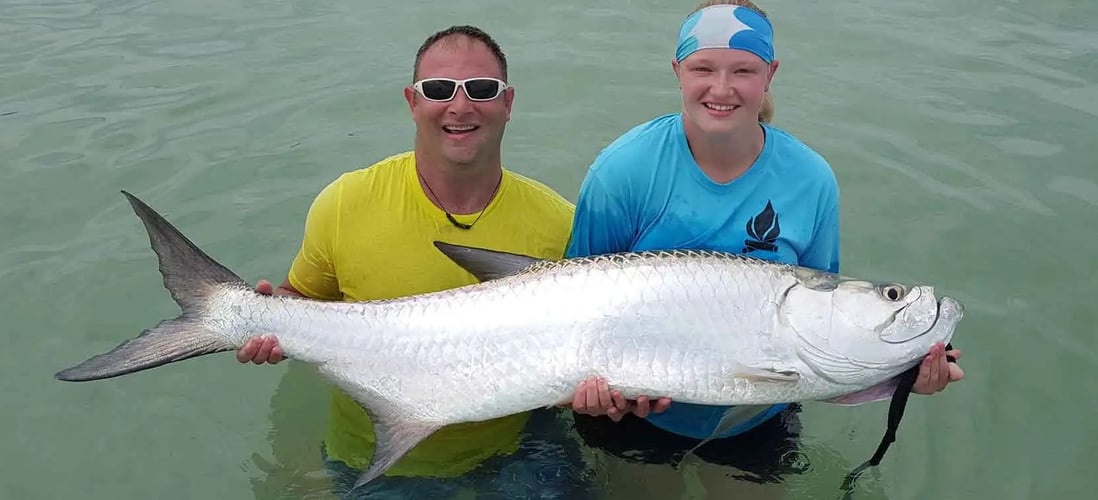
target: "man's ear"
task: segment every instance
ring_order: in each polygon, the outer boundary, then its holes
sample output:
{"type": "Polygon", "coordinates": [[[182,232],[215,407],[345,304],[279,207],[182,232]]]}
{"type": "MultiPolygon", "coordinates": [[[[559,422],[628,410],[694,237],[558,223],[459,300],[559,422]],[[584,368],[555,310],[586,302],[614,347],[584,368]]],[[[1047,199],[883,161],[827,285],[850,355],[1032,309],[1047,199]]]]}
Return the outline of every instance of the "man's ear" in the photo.
{"type": "Polygon", "coordinates": [[[507,120],[509,121],[511,117],[512,108],[515,95],[515,91],[514,87],[508,87],[504,92],[503,99],[504,97],[504,103],[507,110],[507,120]]]}
{"type": "Polygon", "coordinates": [[[404,97],[409,107],[409,110],[414,113],[415,108],[416,104],[416,93],[415,89],[410,86],[406,86],[403,91],[404,97]]]}

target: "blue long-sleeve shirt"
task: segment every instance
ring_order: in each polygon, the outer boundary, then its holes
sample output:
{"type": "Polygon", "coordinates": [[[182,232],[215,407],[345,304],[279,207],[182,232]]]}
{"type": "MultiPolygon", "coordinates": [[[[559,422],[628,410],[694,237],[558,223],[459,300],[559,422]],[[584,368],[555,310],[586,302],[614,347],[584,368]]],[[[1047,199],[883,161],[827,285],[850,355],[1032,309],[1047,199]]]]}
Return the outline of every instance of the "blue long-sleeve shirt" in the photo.
{"type": "MultiPolygon", "coordinates": [[[[680,113],[661,116],[631,129],[600,152],[583,181],[577,202],[572,235],[566,256],[575,257],[626,251],[681,249],[705,249],[741,253],[755,257],[834,272],[839,270],[839,238],[838,185],[829,164],[817,153],[784,130],[764,124],[765,144],[756,162],[740,177],[726,184],[714,183],[697,165],[687,143],[680,113]]],[[[664,430],[704,440],[715,430],[726,408],[673,402],[666,412],[649,415],[648,420],[664,430]]],[[[768,407],[733,425],[721,438],[744,432],[782,411],[787,404],[768,407]]]]}

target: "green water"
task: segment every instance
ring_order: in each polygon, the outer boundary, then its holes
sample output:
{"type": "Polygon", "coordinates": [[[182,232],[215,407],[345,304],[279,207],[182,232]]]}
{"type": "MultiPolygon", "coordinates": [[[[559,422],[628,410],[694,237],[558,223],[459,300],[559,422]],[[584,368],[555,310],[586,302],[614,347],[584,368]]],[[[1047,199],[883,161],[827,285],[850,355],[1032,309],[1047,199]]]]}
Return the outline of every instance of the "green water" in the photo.
{"type": "MultiPolygon", "coordinates": [[[[411,147],[412,124],[401,96],[416,49],[426,34],[454,23],[475,23],[497,37],[508,55],[517,98],[504,149],[507,167],[543,180],[573,201],[586,166],[599,149],[630,126],[679,106],[670,63],[679,21],[695,3],[609,0],[579,6],[534,1],[404,2],[230,0],[0,1],[0,263],[2,336],[0,498],[323,498],[327,487],[317,449],[327,402],[318,381],[296,368],[240,366],[227,354],[106,382],[73,386],[52,380],[52,372],[117,343],[176,311],[162,287],[144,232],[117,190],[129,189],[162,211],[208,252],[249,280],[281,279],[297,246],[303,213],[317,191],[338,174],[411,147]]],[[[933,282],[961,298],[968,313],[954,344],[965,351],[966,380],[938,396],[913,398],[898,439],[880,468],[861,482],[864,498],[1077,498],[1096,484],[1089,474],[1097,443],[1095,388],[1098,366],[1094,219],[1098,208],[1098,30],[1098,4],[1090,0],[1003,1],[969,0],[807,2],[771,0],[760,5],[774,18],[777,34],[776,122],[821,151],[835,168],[842,188],[843,269],[847,274],[933,282]]],[[[810,403],[802,415],[805,449],[813,469],[782,486],[791,498],[831,498],[844,473],[873,453],[884,427],[886,404],[849,409],[810,403]]],[[[612,494],[630,479],[602,475],[598,487],[612,494]]],[[[588,452],[592,469],[604,473],[606,458],[588,452]]],[[[687,471],[678,491],[698,491],[687,471]]]]}

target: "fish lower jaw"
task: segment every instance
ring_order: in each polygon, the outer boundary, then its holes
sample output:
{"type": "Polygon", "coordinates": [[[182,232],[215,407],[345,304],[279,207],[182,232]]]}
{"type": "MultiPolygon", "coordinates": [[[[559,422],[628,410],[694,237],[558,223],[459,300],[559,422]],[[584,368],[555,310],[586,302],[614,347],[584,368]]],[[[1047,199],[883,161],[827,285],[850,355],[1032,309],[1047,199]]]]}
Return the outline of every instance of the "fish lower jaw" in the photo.
{"type": "MultiPolygon", "coordinates": [[[[925,334],[929,345],[940,342],[947,345],[951,342],[958,324],[964,315],[964,307],[959,301],[951,297],[946,296],[938,300],[938,309],[935,321],[925,334]]],[[[929,352],[929,348],[925,351],[929,352]]]]}

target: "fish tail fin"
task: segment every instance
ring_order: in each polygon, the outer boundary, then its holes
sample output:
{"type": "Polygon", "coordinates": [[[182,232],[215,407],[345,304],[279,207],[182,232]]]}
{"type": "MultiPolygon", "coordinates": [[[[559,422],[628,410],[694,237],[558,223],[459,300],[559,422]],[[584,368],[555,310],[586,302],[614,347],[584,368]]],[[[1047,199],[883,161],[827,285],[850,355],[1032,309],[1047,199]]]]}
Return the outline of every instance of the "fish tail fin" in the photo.
{"type": "Polygon", "coordinates": [[[183,315],[174,319],[163,321],[155,327],[145,331],[137,337],[127,340],[108,352],[94,356],[72,367],[56,373],[54,377],[61,381],[78,382],[106,379],[128,374],[207,354],[232,350],[237,347],[229,344],[225,338],[202,327],[200,322],[183,315]]]}
{"type": "Polygon", "coordinates": [[[181,309],[183,314],[173,319],[166,320],[119,345],[109,352],[92,357],[77,365],[57,373],[55,378],[65,381],[88,381],[115,377],[203,355],[231,350],[239,347],[228,338],[207,328],[204,321],[204,310],[211,294],[226,285],[247,286],[242,279],[207,255],[157,212],[128,192],[122,191],[145,227],[152,248],[158,258],[164,285],[181,309]]]}

